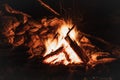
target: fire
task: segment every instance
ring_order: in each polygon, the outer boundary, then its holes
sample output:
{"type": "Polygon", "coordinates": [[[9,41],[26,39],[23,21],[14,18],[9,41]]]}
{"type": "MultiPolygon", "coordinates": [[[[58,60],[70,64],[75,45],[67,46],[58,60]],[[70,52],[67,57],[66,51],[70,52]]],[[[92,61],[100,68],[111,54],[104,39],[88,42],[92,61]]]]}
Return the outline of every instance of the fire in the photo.
{"type": "MultiPolygon", "coordinates": [[[[69,44],[65,39],[65,38],[67,35],[67,34],[72,27],[73,25],[74,24],[65,22],[57,29],[58,37],[59,38],[54,38],[54,34],[51,38],[50,36],[46,42],[45,40],[46,51],[44,55],[44,57],[47,57],[46,56],[51,54],[52,53],[53,53],[61,47],[63,47],[63,48],[60,52],[55,54],[52,56],[45,58],[44,61],[43,61],[44,63],[55,64],[62,64],[66,65],[71,64],[78,64],[82,62],[81,60],[70,46],[69,44]]],[[[75,27],[69,34],[70,38],[75,41],[77,39],[76,36],[76,34],[77,32],[75,27]]]]}
{"type": "MultiPolygon", "coordinates": [[[[31,16],[27,14],[20,11],[15,10],[10,7],[11,6],[4,4],[6,5],[1,6],[2,11],[1,9],[2,14],[0,14],[1,18],[1,31],[0,29],[1,35],[1,45],[8,45],[12,46],[12,50],[17,48],[20,47],[26,47],[26,51],[29,55],[29,59],[35,58],[37,57],[38,58],[42,56],[43,63],[52,64],[62,64],[66,65],[73,64],[78,64],[83,63],[89,66],[90,65],[94,66],[98,64],[102,64],[114,61],[119,59],[119,47],[114,46],[102,39],[85,33],[78,31],[76,27],[73,25],[71,21],[66,21],[60,18],[60,19],[55,17],[50,19],[45,17],[39,21],[41,22],[33,20],[31,16]],[[111,52],[102,52],[105,50],[101,50],[98,45],[98,48],[97,45],[99,43],[101,43],[105,45],[106,49],[110,49],[111,52]],[[93,42],[94,44],[91,43],[93,42]]],[[[50,7],[44,3],[40,0],[38,0],[43,6],[52,12],[57,15],[60,15],[50,7]]]]}

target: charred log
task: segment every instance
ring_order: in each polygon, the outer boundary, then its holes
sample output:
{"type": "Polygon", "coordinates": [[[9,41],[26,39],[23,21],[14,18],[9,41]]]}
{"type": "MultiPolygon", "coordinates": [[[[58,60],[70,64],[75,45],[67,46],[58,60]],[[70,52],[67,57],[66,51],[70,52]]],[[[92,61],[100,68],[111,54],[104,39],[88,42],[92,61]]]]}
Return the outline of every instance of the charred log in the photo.
{"type": "Polygon", "coordinates": [[[68,43],[69,43],[72,48],[77,54],[85,64],[89,61],[89,58],[88,58],[86,53],[78,46],[76,42],[71,40],[71,38],[67,35],[65,38],[68,43]]]}

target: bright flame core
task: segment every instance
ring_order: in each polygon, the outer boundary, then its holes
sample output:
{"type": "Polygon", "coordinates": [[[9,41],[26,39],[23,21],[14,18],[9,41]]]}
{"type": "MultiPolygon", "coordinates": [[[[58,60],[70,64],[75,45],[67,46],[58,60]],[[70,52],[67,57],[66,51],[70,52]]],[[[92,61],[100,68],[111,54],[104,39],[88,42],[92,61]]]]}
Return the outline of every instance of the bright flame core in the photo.
{"type": "MultiPolygon", "coordinates": [[[[64,22],[57,30],[58,35],[59,33],[57,40],[56,38],[54,39],[50,37],[49,37],[47,41],[45,41],[46,51],[44,55],[44,57],[50,54],[55,51],[59,48],[63,46],[63,50],[58,54],[56,54],[48,58],[47,58],[43,61],[44,63],[55,64],[62,64],[66,65],[71,64],[78,64],[82,62],[81,60],[70,46],[69,43],[65,40],[65,36],[66,37],[69,30],[70,29],[72,28],[73,24],[71,23],[67,24],[69,23],[64,22]]],[[[76,32],[77,34],[77,31],[75,27],[69,34],[70,38],[75,41],[77,40],[76,36],[77,36],[76,32]]]]}

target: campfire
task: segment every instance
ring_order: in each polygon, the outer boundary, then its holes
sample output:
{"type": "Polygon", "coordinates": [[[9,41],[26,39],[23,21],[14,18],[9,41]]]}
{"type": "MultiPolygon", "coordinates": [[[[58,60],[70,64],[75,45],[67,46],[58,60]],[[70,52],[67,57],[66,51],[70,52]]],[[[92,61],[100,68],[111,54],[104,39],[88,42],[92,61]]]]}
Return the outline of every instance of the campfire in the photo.
{"type": "MultiPolygon", "coordinates": [[[[76,26],[72,24],[72,21],[70,20],[67,21],[58,19],[57,21],[57,18],[55,18],[53,19],[52,20],[54,24],[58,23],[57,29],[53,28],[53,33],[44,40],[45,45],[45,49],[46,49],[44,54],[43,55],[43,63],[54,65],[60,65],[58,64],[68,65],[75,64],[73,65],[79,64],[77,65],[84,64],[95,66],[97,64],[102,63],[106,62],[104,63],[111,61],[109,62],[116,60],[115,58],[105,58],[103,58],[109,56],[111,55],[107,52],[101,52],[103,51],[91,43],[89,39],[85,36],[81,33],[83,32],[78,31],[76,26]],[[98,59],[100,57],[104,57],[102,58],[104,59],[98,59]],[[56,21],[54,20],[56,19],[56,21]]],[[[56,27],[55,25],[54,27],[56,27]]]]}
{"type": "Polygon", "coordinates": [[[29,58],[29,59],[36,58],[34,57],[41,58],[42,56],[42,63],[52,65],[59,65],[61,64],[66,66],[69,65],[78,65],[85,64],[85,66],[94,66],[98,64],[102,64],[110,62],[117,60],[117,57],[111,57],[111,53],[112,53],[113,56],[113,52],[110,53],[110,52],[104,51],[97,46],[93,44],[89,38],[92,38],[102,42],[102,43],[106,45],[110,45],[110,44],[99,38],[97,38],[88,34],[86,34],[77,29],[77,27],[70,19],[65,20],[64,18],[56,18],[58,17],[50,18],[46,18],[46,17],[38,21],[33,20],[31,16],[22,12],[12,9],[10,6],[6,5],[2,6],[4,9],[4,11],[1,10],[0,12],[1,18],[1,29],[2,41],[4,44],[8,44],[13,46],[15,48],[21,46],[27,47],[29,49],[25,52],[30,55],[29,58]]]}
{"type": "Polygon", "coordinates": [[[70,41],[72,41],[72,42],[77,40],[77,33],[76,29],[74,29],[75,26],[68,22],[68,24],[64,22],[64,24],[63,22],[61,26],[60,24],[60,26],[57,30],[56,34],[51,37],[53,38],[49,37],[47,41],[45,41],[46,49],[46,53],[45,51],[44,57],[46,57],[44,61],[46,63],[55,64],[59,63],[58,64],[62,63],[61,64],[69,65],[67,64],[78,64],[82,62],[80,58],[73,49],[75,48],[71,48],[76,46],[73,46],[69,45],[71,44],[70,41]],[[70,39],[68,42],[67,38],[70,39]]]}

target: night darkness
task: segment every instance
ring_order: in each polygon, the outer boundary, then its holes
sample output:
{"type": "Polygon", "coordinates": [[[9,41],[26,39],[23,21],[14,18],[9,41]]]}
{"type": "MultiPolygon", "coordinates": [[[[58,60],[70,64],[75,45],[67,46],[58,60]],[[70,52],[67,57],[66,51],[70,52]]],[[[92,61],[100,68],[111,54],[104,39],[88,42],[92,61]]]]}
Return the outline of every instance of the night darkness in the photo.
{"type": "MultiPolygon", "coordinates": [[[[77,26],[80,30],[81,31],[85,33],[90,34],[94,36],[99,37],[113,44],[120,46],[120,0],[62,0],[63,2],[63,7],[65,8],[66,12],[62,10],[61,11],[59,0],[42,0],[49,5],[59,13],[61,14],[61,17],[66,17],[66,14],[70,16],[73,20],[76,18],[80,19],[81,21],[79,22],[75,21],[75,22],[77,26]]],[[[1,67],[0,74],[0,80],[50,80],[48,78],[44,78],[43,74],[45,73],[48,77],[54,76],[54,74],[49,75],[49,71],[48,73],[44,71],[40,70],[46,68],[46,71],[49,69],[45,67],[47,66],[37,66],[35,65],[39,63],[39,62],[34,63],[35,59],[29,62],[33,64],[29,64],[26,58],[26,55],[19,53],[13,57],[12,55],[10,56],[6,56],[9,54],[4,50],[0,50],[0,53],[2,53],[0,57],[0,69],[1,67]],[[42,73],[41,79],[39,79],[39,74],[42,73]],[[7,74],[3,72],[6,71],[8,71],[8,74],[8,75],[4,75],[7,74]],[[6,68],[9,64],[10,68],[6,68]],[[19,75],[21,75],[20,79],[18,79],[19,75]],[[28,67],[26,67],[22,68],[24,65],[28,67]],[[13,73],[11,70],[12,68],[14,71],[13,73]],[[23,57],[21,62],[21,56],[23,57]],[[42,69],[37,69],[40,67],[42,69]],[[32,69],[30,72],[29,69],[32,69]],[[27,65],[24,63],[28,63],[27,65]],[[7,78],[3,78],[5,77],[9,77],[7,78]],[[32,67],[30,67],[28,66],[32,66],[32,67]],[[21,73],[16,73],[19,72],[21,73]],[[24,74],[22,73],[25,72],[24,74]],[[4,62],[5,60],[5,64],[4,62]],[[35,76],[34,74],[35,72],[35,76]],[[2,77],[3,75],[4,77],[2,77]],[[5,53],[7,54],[4,54],[5,53]],[[4,70],[5,69],[7,70],[4,70]],[[14,77],[15,76],[17,77],[14,77]],[[24,79],[23,78],[24,76],[24,79]]],[[[51,17],[56,16],[53,14],[38,3],[37,0],[0,0],[1,5],[2,4],[6,3],[10,5],[12,8],[23,12],[28,14],[32,16],[33,19],[38,20],[39,20],[44,17],[51,17]]],[[[120,71],[120,69],[118,70],[117,70],[120,65],[118,65],[117,69],[111,70],[111,74],[110,75],[112,76],[113,80],[119,80],[116,78],[120,78],[119,75],[120,72],[115,72],[118,71],[120,71]],[[115,76],[114,73],[116,73],[115,76]]],[[[109,66],[113,68],[113,65],[117,66],[117,65],[113,63],[114,64],[109,66]]],[[[110,79],[97,79],[100,80],[112,80],[110,79]]],[[[67,75],[61,75],[64,76],[68,76],[66,72],[65,74],[67,75]]],[[[65,72],[60,72],[58,73],[62,74],[65,72]]],[[[58,79],[60,80],[60,79],[62,80],[62,78],[58,79]]],[[[54,79],[57,80],[57,79],[58,78],[54,79]]],[[[13,54],[15,53],[10,53],[13,54]]],[[[83,79],[86,80],[88,79],[83,79]]],[[[57,73],[56,71],[55,73],[57,73]]],[[[79,77],[78,75],[77,77],[79,77]]],[[[54,80],[53,78],[52,80],[54,80]]],[[[76,78],[75,80],[77,80],[76,78]]],[[[91,80],[90,78],[89,80],[91,80]]]]}
{"type": "MultiPolygon", "coordinates": [[[[79,23],[78,25],[81,31],[97,36],[98,36],[114,44],[120,44],[120,35],[119,37],[120,31],[119,27],[120,25],[120,1],[118,0],[99,0],[67,0],[63,0],[63,4],[65,9],[67,10],[68,14],[72,15],[79,18],[80,17],[82,16],[83,19],[81,24],[83,24],[83,26],[79,26],[79,23]]],[[[53,16],[53,14],[40,5],[37,1],[33,0],[5,0],[2,2],[7,3],[15,9],[22,11],[31,15],[34,19],[38,19],[47,16],[53,16]]],[[[43,0],[48,4],[54,9],[58,12],[60,13],[60,9],[59,2],[61,0],[43,0]]]]}

